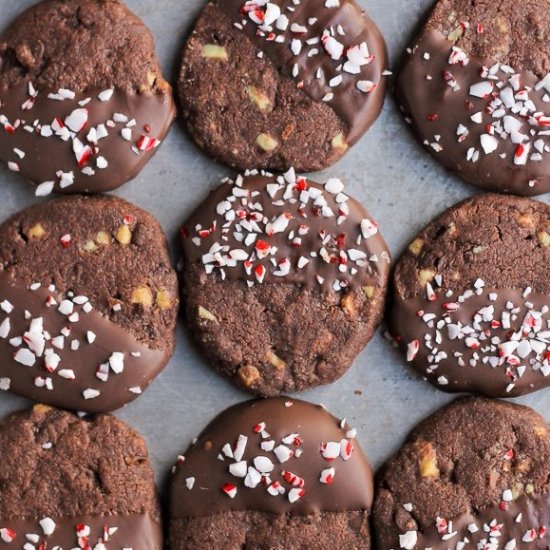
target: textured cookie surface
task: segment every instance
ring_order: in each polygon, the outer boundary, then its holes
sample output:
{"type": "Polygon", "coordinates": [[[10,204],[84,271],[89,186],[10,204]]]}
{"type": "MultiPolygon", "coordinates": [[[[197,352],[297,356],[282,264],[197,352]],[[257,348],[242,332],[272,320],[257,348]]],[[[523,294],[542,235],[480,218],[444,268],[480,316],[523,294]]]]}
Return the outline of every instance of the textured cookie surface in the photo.
{"type": "Polygon", "coordinates": [[[149,464],[146,445],[139,434],[108,414],[89,419],[80,419],[72,414],[37,404],[32,410],[17,413],[0,422],[0,454],[3,466],[0,475],[0,548],[36,548],[102,548],[108,550],[127,548],[158,550],[162,548],[159,510],[156,498],[153,473],[149,464]]]}
{"type": "Polygon", "coordinates": [[[305,0],[298,4],[283,0],[275,2],[208,1],[185,46],[178,86],[186,125],[196,142],[216,160],[240,170],[258,168],[282,171],[294,166],[301,171],[319,170],[334,163],[357,141],[376,119],[382,107],[385,89],[386,52],[384,42],[376,26],[354,1],[328,2],[305,0]]]}
{"type": "Polygon", "coordinates": [[[342,181],[333,178],[323,186],[297,176],[291,171],[282,176],[252,175],[225,182],[211,194],[187,221],[182,231],[185,266],[183,280],[187,321],[201,348],[219,372],[241,387],[263,396],[270,396],[331,382],[340,377],[369,340],[379,322],[384,302],[390,260],[388,250],[375,224],[360,204],[344,194],[342,181]]]}
{"type": "Polygon", "coordinates": [[[168,131],[175,113],[170,85],[163,80],[154,47],[153,37],[140,19],[132,13],[118,0],[46,0],[33,6],[15,19],[0,38],[0,122],[5,130],[0,135],[0,158],[8,163],[9,168],[38,184],[37,195],[46,195],[54,190],[63,192],[104,191],[114,189],[135,176],[147,161],[168,131]]]}
{"type": "Polygon", "coordinates": [[[536,412],[526,407],[479,398],[467,398],[458,400],[433,415],[415,428],[400,451],[382,469],[377,478],[377,493],[373,512],[375,535],[379,548],[416,550],[454,548],[469,550],[488,548],[512,550],[523,548],[546,549],[550,542],[547,526],[550,519],[549,473],[550,435],[547,424],[536,412]]]}
{"type": "Polygon", "coordinates": [[[429,224],[409,246],[397,263],[394,279],[394,301],[390,318],[391,330],[413,367],[433,384],[446,391],[468,391],[494,397],[517,396],[547,386],[550,382],[549,326],[550,282],[546,266],[550,260],[550,209],[548,205],[534,200],[503,195],[489,194],[475,197],[453,207],[429,224]]]}
{"type": "Polygon", "coordinates": [[[510,0],[489,3],[479,0],[439,0],[424,28],[409,50],[398,78],[398,97],[419,138],[436,159],[468,182],[486,189],[523,195],[533,195],[548,192],[550,188],[550,56],[547,45],[550,36],[550,17],[546,0],[535,0],[518,4],[510,0]]]}
{"type": "Polygon", "coordinates": [[[372,502],[372,473],[366,457],[355,439],[355,431],[321,407],[306,402],[284,398],[245,402],[230,408],[214,419],[184,455],[179,457],[172,481],[170,535],[173,550],[197,548],[211,549],[218,548],[230,549],[247,548],[295,549],[313,547],[321,549],[370,548],[368,519],[372,502]]]}
{"type": "Polygon", "coordinates": [[[166,363],[174,348],[174,331],[178,302],[177,278],[171,265],[164,235],[157,221],[148,213],[119,198],[72,196],[37,205],[21,212],[0,226],[0,357],[0,386],[24,396],[75,410],[97,411],[112,410],[137,397],[166,363]]]}

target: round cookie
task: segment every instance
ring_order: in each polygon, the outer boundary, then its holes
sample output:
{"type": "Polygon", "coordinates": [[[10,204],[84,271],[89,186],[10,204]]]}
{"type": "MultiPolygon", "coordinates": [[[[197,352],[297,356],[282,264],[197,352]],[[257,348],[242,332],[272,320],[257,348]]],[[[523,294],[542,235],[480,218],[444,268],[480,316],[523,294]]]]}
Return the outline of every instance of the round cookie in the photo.
{"type": "Polygon", "coordinates": [[[163,78],[155,52],[153,37],[142,21],[119,0],[45,0],[33,6],[16,18],[0,37],[0,126],[0,158],[7,163],[9,168],[37,184],[36,194],[43,197],[53,191],[68,193],[110,191],[134,178],[153,154],[167,133],[175,116],[175,110],[171,87],[163,78]]]}
{"type": "Polygon", "coordinates": [[[550,207],[542,202],[505,195],[488,194],[474,197],[451,208],[429,224],[409,246],[396,265],[394,280],[394,301],[390,317],[390,329],[413,368],[433,384],[446,391],[466,391],[494,397],[509,397],[525,394],[550,385],[549,306],[550,281],[547,266],[550,261],[550,207]]]}
{"type": "Polygon", "coordinates": [[[295,175],[293,169],[281,177],[253,172],[232,182],[226,179],[193,213],[182,229],[184,262],[183,287],[187,322],[196,340],[217,371],[245,389],[261,396],[272,396],[289,391],[296,391],[331,382],[343,375],[374,333],[382,314],[390,265],[389,252],[376,224],[360,204],[346,195],[341,181],[333,177],[324,186],[295,175]]]}
{"type": "Polygon", "coordinates": [[[409,49],[398,77],[397,88],[398,98],[419,139],[436,159],[466,181],[480,188],[523,195],[535,195],[550,191],[550,55],[547,45],[550,38],[550,18],[547,2],[542,0],[519,3],[509,0],[501,0],[490,3],[480,0],[439,0],[421,32],[409,49]]]}
{"type": "Polygon", "coordinates": [[[74,410],[96,412],[113,410],[136,398],[163,368],[174,351],[178,295],[177,277],[171,265],[164,234],[157,221],[148,213],[121,199],[111,197],[74,195],[29,207],[0,226],[0,388],[34,400],[74,410]]]}
{"type": "Polygon", "coordinates": [[[0,548],[8,550],[16,549],[35,550],[75,548],[102,550],[140,549],[161,550],[163,540],[153,474],[148,458],[146,445],[140,435],[122,422],[109,415],[103,415],[88,419],[79,419],[76,415],[37,404],[32,410],[17,413],[0,422],[0,455],[2,463],[0,474],[0,548]]]}
{"type": "Polygon", "coordinates": [[[372,471],[364,453],[355,439],[356,431],[327,412],[323,407],[287,398],[276,398],[242,403],[229,408],[212,421],[186,453],[178,458],[172,481],[170,505],[170,542],[172,550],[228,548],[261,548],[297,550],[303,548],[312,548],[342,550],[350,548],[370,548],[369,518],[373,497],[372,471]]]}
{"type": "Polygon", "coordinates": [[[385,95],[387,58],[384,40],[375,24],[354,0],[303,0],[299,3],[283,0],[275,1],[214,0],[207,3],[185,45],[178,85],[183,117],[189,132],[198,145],[217,161],[240,170],[259,168],[280,171],[294,167],[300,171],[316,171],[331,165],[343,156],[363,135],[379,115],[385,95]]]}
{"type": "Polygon", "coordinates": [[[377,475],[377,491],[373,511],[373,526],[378,547],[409,550],[452,549],[474,550],[482,548],[513,550],[524,548],[546,549],[550,543],[550,533],[547,527],[550,520],[550,431],[543,418],[530,408],[500,401],[477,398],[464,398],[455,401],[418,425],[395,457],[388,461],[377,475]]]}

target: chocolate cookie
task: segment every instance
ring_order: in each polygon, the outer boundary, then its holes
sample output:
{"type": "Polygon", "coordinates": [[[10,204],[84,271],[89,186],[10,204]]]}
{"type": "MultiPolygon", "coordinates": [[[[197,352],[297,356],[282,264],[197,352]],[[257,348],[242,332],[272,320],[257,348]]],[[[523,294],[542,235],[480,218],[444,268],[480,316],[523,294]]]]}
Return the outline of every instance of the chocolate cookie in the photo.
{"type": "Polygon", "coordinates": [[[173,353],[175,342],[174,330],[178,306],[177,278],[171,264],[163,232],[158,223],[150,214],[118,198],[74,195],[28,208],[0,226],[0,388],[36,400],[75,410],[101,412],[115,409],[136,398],[163,368],[173,353]]]}
{"type": "Polygon", "coordinates": [[[354,0],[303,0],[298,3],[287,0],[268,1],[216,0],[207,3],[185,46],[178,86],[186,126],[197,144],[218,161],[241,170],[259,168],[283,171],[293,166],[300,171],[320,170],[336,162],[358,141],[380,114],[385,94],[387,59],[384,40],[374,23],[354,0]]]}
{"type": "Polygon", "coordinates": [[[153,37],[142,21],[119,0],[44,0],[24,12],[9,26],[0,39],[0,126],[0,158],[8,163],[8,167],[37,184],[36,194],[43,197],[54,191],[67,193],[108,191],[116,188],[135,177],[152,155],[167,133],[175,115],[175,109],[170,85],[163,79],[155,53],[153,37]]]}
{"type": "Polygon", "coordinates": [[[170,512],[170,541],[172,550],[200,549],[208,550],[244,548],[294,550],[313,547],[323,550],[370,549],[369,517],[373,496],[372,472],[366,457],[355,439],[356,431],[327,412],[325,408],[302,401],[276,398],[267,400],[251,401],[231,407],[214,419],[176,464],[172,482],[170,512]]]}
{"type": "Polygon", "coordinates": [[[543,418],[529,408],[508,403],[477,398],[458,399],[439,411],[416,427],[396,456],[387,462],[377,477],[377,491],[373,513],[373,525],[379,549],[427,550],[432,549],[492,550],[545,549],[550,545],[550,518],[550,431],[543,418]]]}
{"type": "Polygon", "coordinates": [[[163,540],[153,474],[148,459],[146,445],[140,435],[122,422],[109,415],[103,415],[88,419],[80,419],[73,414],[37,404],[33,409],[15,414],[0,422],[0,456],[2,465],[0,475],[0,548],[7,550],[81,549],[108,550],[161,550],[163,540]]]}
{"type": "Polygon", "coordinates": [[[439,0],[419,36],[409,49],[398,79],[398,98],[419,139],[435,158],[466,181],[481,188],[524,195],[535,195],[550,191],[550,52],[547,46],[550,36],[550,14],[546,0],[535,0],[519,3],[509,0],[490,2],[479,0],[439,0]]]}
{"type": "Polygon", "coordinates": [[[550,281],[547,267],[550,261],[550,206],[534,200],[502,195],[489,194],[472,198],[451,208],[427,226],[409,246],[397,263],[394,279],[394,301],[390,320],[391,332],[397,339],[412,366],[431,383],[446,391],[468,391],[494,397],[517,396],[550,385],[550,333],[549,329],[550,281]]]}
{"type": "Polygon", "coordinates": [[[300,177],[291,170],[281,177],[253,172],[234,181],[226,180],[195,211],[182,229],[185,266],[183,280],[186,317],[195,338],[216,370],[243,388],[265,397],[332,382],[344,374],[356,356],[371,338],[380,320],[384,304],[390,260],[387,247],[375,223],[360,204],[346,195],[341,181],[333,177],[323,186],[300,177]]]}

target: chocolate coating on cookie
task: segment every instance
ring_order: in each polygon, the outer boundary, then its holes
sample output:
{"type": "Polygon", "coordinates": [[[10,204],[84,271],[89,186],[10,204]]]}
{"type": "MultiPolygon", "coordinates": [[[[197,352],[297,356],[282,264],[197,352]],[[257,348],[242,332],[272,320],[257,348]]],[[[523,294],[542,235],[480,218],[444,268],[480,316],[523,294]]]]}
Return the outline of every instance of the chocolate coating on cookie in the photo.
{"type": "Polygon", "coordinates": [[[184,50],[179,89],[186,124],[195,141],[218,161],[239,169],[263,168],[282,171],[294,166],[301,171],[319,170],[336,162],[367,131],[379,114],[384,100],[387,57],[383,39],[374,23],[353,0],[322,2],[315,0],[305,0],[298,4],[285,1],[269,2],[247,2],[231,0],[222,2],[209,2],[200,16],[184,50]]]}
{"type": "Polygon", "coordinates": [[[3,466],[0,476],[0,548],[22,548],[26,544],[31,548],[103,548],[107,550],[125,548],[143,548],[149,550],[160,550],[162,546],[159,509],[156,496],[153,475],[148,459],[146,446],[140,435],[113,417],[106,415],[84,420],[72,414],[37,404],[32,410],[14,414],[0,422],[0,450],[3,466]]]}
{"type": "Polygon", "coordinates": [[[188,322],[197,340],[218,371],[252,392],[267,396],[330,382],[341,376],[371,337],[380,319],[383,305],[390,260],[389,253],[375,223],[361,205],[346,195],[341,180],[331,179],[324,186],[296,176],[292,170],[283,176],[260,175],[256,173],[222,184],[192,215],[182,230],[185,271],[183,282],[188,322]]]}
{"type": "Polygon", "coordinates": [[[504,0],[489,5],[483,1],[441,0],[436,5],[423,30],[409,50],[398,79],[398,98],[419,138],[434,157],[466,181],[484,189],[523,195],[535,195],[550,191],[550,58],[546,45],[550,36],[550,20],[546,3],[542,0],[519,4],[504,0]]]}
{"type": "Polygon", "coordinates": [[[177,279],[171,264],[162,229],[150,214],[118,198],[73,196],[28,208],[0,226],[0,356],[0,388],[30,398],[72,409],[93,412],[113,410],[136,398],[163,368],[174,350],[174,332],[178,303],[177,279]]]}
{"type": "Polygon", "coordinates": [[[400,451],[382,468],[377,479],[377,493],[373,512],[375,535],[380,548],[423,550],[430,548],[461,548],[468,550],[488,547],[498,549],[547,548],[550,538],[547,526],[550,519],[550,488],[548,484],[550,449],[550,436],[547,424],[536,412],[529,408],[508,403],[477,398],[458,399],[437,412],[415,428],[400,451]]]}
{"type": "Polygon", "coordinates": [[[267,518],[276,525],[287,525],[287,532],[268,529],[262,533],[264,547],[278,547],[288,540],[290,548],[306,547],[313,544],[311,525],[320,530],[315,535],[320,548],[332,540],[335,548],[356,547],[370,548],[370,538],[366,519],[369,515],[373,497],[371,469],[365,456],[355,439],[356,432],[322,408],[303,401],[276,398],[268,400],[246,402],[229,408],[211,422],[176,465],[171,490],[171,545],[175,549],[191,548],[209,541],[205,548],[213,548],[220,535],[227,537],[226,547],[252,546],[267,518]]]}
{"type": "Polygon", "coordinates": [[[550,385],[549,325],[550,283],[546,267],[550,258],[550,207],[541,202],[509,196],[489,194],[472,198],[450,209],[428,225],[410,245],[397,264],[394,279],[394,302],[390,318],[390,328],[413,367],[433,384],[446,391],[468,391],[495,397],[521,395],[550,385]]]}
{"type": "Polygon", "coordinates": [[[4,127],[0,134],[0,158],[8,163],[8,167],[37,184],[36,195],[43,196],[55,191],[67,193],[109,191],[134,178],[151,156],[167,133],[175,115],[175,110],[170,85],[163,80],[155,53],[152,35],[139,18],[132,13],[118,0],[45,0],[28,9],[11,24],[0,39],[0,124],[4,127]]]}

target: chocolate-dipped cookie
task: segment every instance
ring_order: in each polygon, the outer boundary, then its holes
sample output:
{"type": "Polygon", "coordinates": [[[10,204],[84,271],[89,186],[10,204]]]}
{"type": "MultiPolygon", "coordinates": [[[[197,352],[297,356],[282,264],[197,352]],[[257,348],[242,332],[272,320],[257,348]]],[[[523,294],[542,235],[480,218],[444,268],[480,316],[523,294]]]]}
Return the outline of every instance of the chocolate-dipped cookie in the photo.
{"type": "Polygon", "coordinates": [[[451,208],[427,226],[409,246],[397,263],[394,278],[394,301],[390,317],[391,334],[397,339],[409,363],[431,383],[446,391],[467,391],[494,397],[518,396],[550,385],[550,333],[549,329],[550,283],[547,266],[550,261],[550,207],[542,202],[505,195],[488,194],[474,197],[451,208]]]}
{"type": "Polygon", "coordinates": [[[172,550],[259,548],[295,550],[314,547],[323,550],[370,549],[369,517],[373,496],[372,472],[366,457],[356,440],[356,431],[327,412],[323,407],[282,397],[241,403],[226,410],[212,421],[186,453],[178,458],[172,481],[170,505],[170,541],[172,550]]]}
{"type": "Polygon", "coordinates": [[[477,398],[462,398],[438,411],[415,428],[400,451],[377,474],[377,489],[373,512],[373,526],[378,547],[382,549],[428,550],[433,549],[491,550],[546,549],[550,544],[548,527],[550,520],[550,430],[544,420],[532,409],[500,401],[477,398]]]}
{"type": "Polygon", "coordinates": [[[0,126],[0,158],[7,163],[9,168],[35,183],[37,196],[45,196],[52,192],[102,192],[114,189],[135,177],[152,155],[167,133],[176,113],[170,85],[163,79],[155,52],[153,37],[140,19],[128,10],[121,0],[45,0],[33,6],[13,21],[0,38],[0,126]]]}
{"type": "Polygon", "coordinates": [[[319,170],[336,162],[358,141],[380,114],[385,94],[387,61],[385,43],[375,24],[354,0],[303,0],[298,3],[287,0],[272,1],[214,0],[207,3],[185,45],[178,85],[183,115],[187,128],[197,144],[217,161],[241,170],[258,168],[283,171],[293,166],[300,171],[319,170]]]}
{"type": "Polygon", "coordinates": [[[146,444],[139,434],[120,421],[109,415],[103,415],[88,419],[80,419],[73,414],[37,404],[34,409],[14,414],[0,422],[0,457],[2,464],[0,473],[0,550],[86,549],[103,550],[161,550],[163,540],[153,474],[148,460],[146,444]]]}
{"type": "Polygon", "coordinates": [[[341,181],[332,177],[324,186],[297,176],[292,169],[282,176],[253,172],[234,181],[226,180],[193,213],[182,229],[184,264],[183,285],[187,322],[204,353],[218,371],[239,386],[262,396],[271,396],[290,391],[295,391],[334,381],[345,373],[356,356],[372,337],[382,314],[390,262],[388,249],[375,223],[360,204],[346,195],[341,181]]]}
{"type": "Polygon", "coordinates": [[[408,50],[398,78],[398,98],[419,139],[436,159],[466,181],[481,188],[523,195],[535,195],[550,191],[550,55],[547,45],[550,38],[550,18],[547,1],[541,0],[518,3],[511,0],[501,0],[489,3],[481,0],[439,0],[421,32],[408,50]]]}
{"type": "Polygon", "coordinates": [[[111,197],[74,195],[29,207],[0,226],[0,388],[34,400],[74,410],[97,412],[113,410],[136,398],[164,367],[174,350],[178,295],[177,277],[171,265],[164,234],[157,221],[148,213],[121,199],[111,197]]]}

